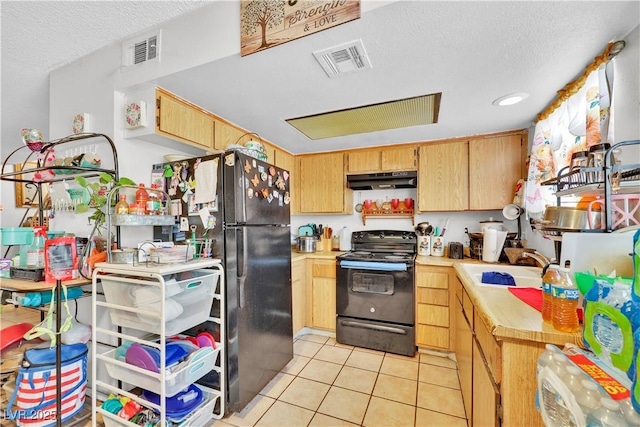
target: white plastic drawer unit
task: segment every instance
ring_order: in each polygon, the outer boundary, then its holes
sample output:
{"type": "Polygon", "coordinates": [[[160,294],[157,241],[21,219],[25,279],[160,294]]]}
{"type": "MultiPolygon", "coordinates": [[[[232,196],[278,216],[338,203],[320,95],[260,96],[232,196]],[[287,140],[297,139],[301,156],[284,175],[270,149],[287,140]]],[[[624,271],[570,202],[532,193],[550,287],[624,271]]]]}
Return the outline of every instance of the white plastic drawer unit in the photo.
{"type": "Polygon", "coordinates": [[[166,396],[173,396],[208,373],[213,369],[218,369],[217,359],[221,352],[222,347],[219,343],[217,348],[203,347],[191,353],[187,359],[173,367],[167,369],[165,375],[141,368],[117,359],[115,349],[97,357],[105,362],[106,369],[111,377],[161,395],[161,381],[164,381],[166,396]]]}
{"type": "MultiPolygon", "coordinates": [[[[180,427],[201,427],[206,425],[212,418],[217,401],[221,396],[220,392],[198,385],[196,386],[202,390],[204,398],[202,404],[181,420],[179,422],[180,427]]],[[[107,411],[101,407],[95,408],[103,417],[105,427],[114,427],[123,426],[138,427],[133,423],[107,411]]],[[[167,420],[165,425],[174,425],[179,424],[174,420],[167,420]]]]}
{"type": "Polygon", "coordinates": [[[156,334],[174,335],[206,321],[209,315],[214,298],[219,298],[220,294],[217,290],[220,273],[214,270],[192,270],[165,276],[160,280],[153,278],[100,274],[95,276],[101,280],[106,301],[103,305],[108,308],[112,323],[117,326],[126,327],[156,334]]]}

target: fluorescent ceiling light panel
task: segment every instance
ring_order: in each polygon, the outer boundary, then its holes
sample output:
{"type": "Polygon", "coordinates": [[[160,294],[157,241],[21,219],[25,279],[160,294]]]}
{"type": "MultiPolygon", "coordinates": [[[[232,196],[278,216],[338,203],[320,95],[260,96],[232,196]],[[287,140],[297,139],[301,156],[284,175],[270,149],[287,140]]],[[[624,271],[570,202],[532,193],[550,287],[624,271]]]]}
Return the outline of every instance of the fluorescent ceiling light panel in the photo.
{"type": "Polygon", "coordinates": [[[426,125],[437,123],[439,112],[441,93],[426,95],[341,110],[302,117],[287,119],[285,121],[312,140],[328,138],[408,127],[426,125]]]}

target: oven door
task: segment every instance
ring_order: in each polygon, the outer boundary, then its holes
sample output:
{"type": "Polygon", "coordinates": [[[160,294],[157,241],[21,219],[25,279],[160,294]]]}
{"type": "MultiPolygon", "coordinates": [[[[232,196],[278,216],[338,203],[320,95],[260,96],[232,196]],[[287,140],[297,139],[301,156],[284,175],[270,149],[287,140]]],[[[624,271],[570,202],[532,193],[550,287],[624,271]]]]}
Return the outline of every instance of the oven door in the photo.
{"type": "Polygon", "coordinates": [[[410,325],[414,325],[414,268],[412,264],[402,263],[359,262],[342,260],[337,263],[336,292],[336,311],[338,316],[344,316],[410,325]]]}

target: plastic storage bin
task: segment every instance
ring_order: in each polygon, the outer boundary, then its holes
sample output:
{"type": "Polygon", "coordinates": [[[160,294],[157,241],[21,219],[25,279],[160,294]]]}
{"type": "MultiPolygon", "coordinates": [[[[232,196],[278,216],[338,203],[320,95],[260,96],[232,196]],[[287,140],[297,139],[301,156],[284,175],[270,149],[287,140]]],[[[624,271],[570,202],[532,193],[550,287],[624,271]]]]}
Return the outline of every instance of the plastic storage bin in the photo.
{"type": "Polygon", "coordinates": [[[0,229],[0,240],[2,245],[29,245],[32,243],[34,235],[34,230],[30,227],[4,227],[0,229]]]}
{"type": "MultiPolygon", "coordinates": [[[[214,349],[210,347],[203,347],[190,354],[187,360],[171,368],[167,368],[164,377],[165,391],[167,396],[172,396],[210,372],[211,368],[215,364],[221,348],[214,349]]],[[[138,367],[116,359],[115,349],[104,354],[98,357],[105,362],[105,366],[108,372],[111,377],[153,392],[157,394],[161,393],[161,380],[159,374],[138,367]]]]}
{"type": "Polygon", "coordinates": [[[213,270],[193,270],[179,273],[175,275],[175,281],[171,278],[166,278],[161,282],[138,277],[102,276],[101,280],[106,302],[119,307],[108,307],[111,319],[114,325],[136,329],[161,335],[161,318],[165,319],[165,335],[174,335],[205,321],[208,317],[215,294],[217,284],[219,280],[219,273],[213,270]],[[161,287],[164,287],[165,304],[165,312],[162,316],[161,287]]]}
{"type": "MultiPolygon", "coordinates": [[[[214,390],[201,386],[195,385],[201,389],[204,397],[204,400],[202,404],[180,422],[180,427],[198,427],[205,426],[213,418],[213,414],[216,403],[220,397],[220,393],[214,390]]],[[[100,407],[95,408],[103,417],[105,427],[116,427],[120,426],[139,427],[133,423],[118,417],[116,414],[109,413],[100,407]]],[[[175,425],[168,421],[167,425],[175,425]]]]}

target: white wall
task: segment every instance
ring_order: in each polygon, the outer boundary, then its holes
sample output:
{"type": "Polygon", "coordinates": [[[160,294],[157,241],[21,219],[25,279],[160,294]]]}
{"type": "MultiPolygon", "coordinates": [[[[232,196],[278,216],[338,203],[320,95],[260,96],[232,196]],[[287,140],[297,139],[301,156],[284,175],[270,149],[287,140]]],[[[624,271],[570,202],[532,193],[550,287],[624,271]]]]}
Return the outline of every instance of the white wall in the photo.
{"type": "MultiPolygon", "coordinates": [[[[121,43],[106,47],[51,73],[50,90],[50,135],[52,139],[67,135],[71,132],[71,117],[82,112],[90,113],[92,118],[92,131],[104,133],[112,137],[118,150],[120,175],[142,182],[149,182],[151,164],[163,161],[162,156],[168,152],[181,152],[178,143],[174,149],[158,148],[151,143],[140,140],[124,139],[122,116],[124,93],[154,79],[228,56],[239,53],[239,40],[234,35],[239,33],[239,5],[235,2],[217,2],[161,26],[162,34],[162,55],[160,64],[150,63],[134,70],[121,69],[121,43]],[[213,40],[213,43],[202,43],[201,40],[213,40]],[[184,49],[196,45],[200,49],[184,49]]],[[[637,139],[640,134],[640,107],[637,102],[639,65],[640,30],[636,27],[626,39],[628,47],[616,58],[616,73],[614,99],[616,140],[637,139]]],[[[408,219],[372,219],[363,227],[359,214],[335,216],[300,216],[292,218],[292,229],[309,222],[328,224],[337,228],[347,224],[352,230],[385,228],[409,230],[413,228],[408,219]]],[[[416,217],[416,222],[427,221],[442,226],[447,217],[451,218],[447,235],[450,241],[464,241],[464,227],[474,232],[479,230],[478,222],[491,216],[502,219],[500,212],[477,212],[473,213],[445,213],[423,214],[416,217]]],[[[530,232],[530,228],[523,226],[531,245],[548,255],[553,255],[553,246],[530,232]]],[[[3,181],[2,186],[2,201],[5,207],[13,206],[12,187],[3,181]]],[[[5,224],[15,224],[21,212],[10,212],[6,208],[3,214],[5,224]]],[[[363,12],[382,6],[388,2],[364,1],[363,12]]],[[[515,230],[515,223],[505,221],[511,230],[515,230]]]]}

